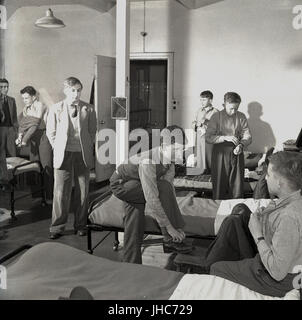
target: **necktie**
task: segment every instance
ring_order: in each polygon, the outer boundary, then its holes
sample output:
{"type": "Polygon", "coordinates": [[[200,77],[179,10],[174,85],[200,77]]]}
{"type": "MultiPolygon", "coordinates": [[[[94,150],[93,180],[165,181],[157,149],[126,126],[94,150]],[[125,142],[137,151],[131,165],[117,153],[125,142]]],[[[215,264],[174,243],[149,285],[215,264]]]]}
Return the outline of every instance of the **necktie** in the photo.
{"type": "Polygon", "coordinates": [[[71,105],[72,110],[71,117],[75,118],[77,115],[77,105],[71,105]]]}

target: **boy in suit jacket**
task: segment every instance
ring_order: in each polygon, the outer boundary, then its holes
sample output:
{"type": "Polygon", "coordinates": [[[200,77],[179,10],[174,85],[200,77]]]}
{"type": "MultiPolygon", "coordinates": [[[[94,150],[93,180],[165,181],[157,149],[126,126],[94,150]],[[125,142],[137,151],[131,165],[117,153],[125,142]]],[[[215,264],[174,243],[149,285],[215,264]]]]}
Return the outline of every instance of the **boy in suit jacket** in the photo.
{"type": "Polygon", "coordinates": [[[54,194],[52,216],[52,221],[50,229],[50,239],[56,239],[62,235],[67,221],[72,189],[72,177],[74,173],[75,192],[73,204],[75,209],[74,229],[76,233],[81,236],[87,235],[85,230],[87,215],[87,200],[89,188],[89,176],[90,170],[94,165],[93,149],[96,131],[96,114],[93,106],[80,100],[81,92],[83,87],[80,81],[73,77],[68,77],[64,83],[64,88],[65,100],[61,101],[50,108],[47,121],[46,133],[53,148],[54,158],[54,194]]]}
{"type": "Polygon", "coordinates": [[[6,156],[15,157],[16,155],[16,147],[14,141],[15,141],[18,129],[17,112],[16,103],[14,98],[7,95],[9,88],[9,83],[7,79],[0,79],[0,132],[1,130],[0,139],[0,146],[1,150],[5,150],[6,156]]]}

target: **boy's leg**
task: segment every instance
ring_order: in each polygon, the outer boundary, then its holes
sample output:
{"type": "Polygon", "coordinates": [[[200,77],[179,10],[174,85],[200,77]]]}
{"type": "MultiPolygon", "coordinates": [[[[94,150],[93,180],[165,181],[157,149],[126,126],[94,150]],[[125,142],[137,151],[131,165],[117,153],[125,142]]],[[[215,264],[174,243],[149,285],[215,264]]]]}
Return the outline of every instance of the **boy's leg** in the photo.
{"type": "Polygon", "coordinates": [[[257,252],[257,247],[249,230],[248,225],[251,212],[247,206],[243,204],[238,204],[233,209],[232,214],[225,218],[221,226],[216,238],[209,247],[206,254],[206,264],[209,266],[218,261],[238,261],[247,258],[251,258],[255,256],[257,252]]]}
{"type": "Polygon", "coordinates": [[[141,247],[143,240],[145,224],[144,214],[145,206],[145,200],[143,192],[140,181],[135,180],[131,180],[120,184],[118,180],[110,183],[112,192],[115,196],[125,202],[125,215],[123,220],[124,224],[124,248],[123,261],[126,262],[142,264],[141,247]]]}
{"type": "Polygon", "coordinates": [[[254,258],[245,259],[240,261],[224,261],[218,262],[212,265],[210,269],[210,274],[215,275],[234,282],[244,286],[248,288],[261,294],[266,295],[277,297],[284,297],[285,294],[293,289],[293,281],[296,274],[288,274],[283,280],[279,281],[274,280],[267,271],[263,265],[260,257],[258,253],[254,258]]]}
{"type": "Polygon", "coordinates": [[[52,221],[50,229],[50,233],[61,233],[65,228],[68,217],[70,201],[72,185],[72,173],[73,169],[72,164],[72,152],[65,152],[65,155],[63,163],[60,169],[55,169],[54,174],[54,193],[52,213],[52,221]]]}
{"type": "Polygon", "coordinates": [[[80,152],[73,152],[73,157],[72,161],[74,169],[74,179],[75,189],[73,202],[74,206],[74,227],[75,231],[83,231],[86,229],[88,209],[89,180],[89,176],[90,170],[86,166],[83,160],[82,153],[80,152]]]}
{"type": "Polygon", "coordinates": [[[52,200],[53,198],[54,179],[53,160],[53,151],[49,141],[46,135],[46,134],[45,130],[41,138],[39,146],[39,155],[40,159],[44,172],[43,172],[45,191],[46,195],[46,199],[52,200]]]}
{"type": "Polygon", "coordinates": [[[7,133],[7,140],[6,144],[7,152],[9,157],[16,157],[16,147],[15,143],[16,135],[16,131],[14,127],[12,125],[11,127],[7,127],[8,132],[7,133]]]}
{"type": "Polygon", "coordinates": [[[0,183],[8,183],[8,175],[6,157],[6,135],[5,133],[6,129],[2,127],[0,127],[0,183]]]}
{"type": "Polygon", "coordinates": [[[244,194],[244,156],[242,152],[241,154],[236,156],[232,154],[231,157],[232,160],[230,161],[231,165],[231,169],[229,179],[230,192],[231,198],[237,199],[239,198],[243,198],[244,194]]]}
{"type": "Polygon", "coordinates": [[[33,134],[34,134],[37,129],[37,126],[31,126],[29,129],[24,132],[22,139],[22,144],[25,144],[26,145],[31,138],[33,134]]]}

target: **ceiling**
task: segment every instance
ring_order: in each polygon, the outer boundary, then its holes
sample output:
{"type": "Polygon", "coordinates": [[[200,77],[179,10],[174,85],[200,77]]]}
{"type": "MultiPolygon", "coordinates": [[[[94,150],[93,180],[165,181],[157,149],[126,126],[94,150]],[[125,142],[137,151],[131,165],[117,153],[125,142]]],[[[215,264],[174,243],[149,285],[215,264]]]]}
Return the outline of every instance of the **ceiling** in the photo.
{"type": "MultiPolygon", "coordinates": [[[[63,5],[68,5],[77,4],[84,5],[98,11],[102,12],[106,12],[116,5],[116,0],[21,0],[23,1],[17,0],[4,0],[5,6],[7,7],[8,17],[10,17],[17,9],[21,7],[34,6],[40,6],[63,5]]],[[[196,9],[205,6],[213,4],[225,0],[169,0],[172,1],[176,1],[180,3],[184,6],[189,9],[196,9]]],[[[129,0],[132,2],[143,2],[144,0],[129,0]]],[[[147,1],[156,1],[154,0],[145,0],[147,1]]]]}

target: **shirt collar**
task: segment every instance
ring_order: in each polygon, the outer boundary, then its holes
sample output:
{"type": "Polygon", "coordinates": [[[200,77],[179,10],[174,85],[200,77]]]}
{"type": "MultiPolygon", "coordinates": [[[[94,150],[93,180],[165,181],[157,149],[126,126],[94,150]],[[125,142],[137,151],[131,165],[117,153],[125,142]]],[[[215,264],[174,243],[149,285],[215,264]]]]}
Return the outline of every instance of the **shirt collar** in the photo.
{"type": "Polygon", "coordinates": [[[278,206],[289,203],[296,200],[300,199],[302,197],[301,194],[301,190],[298,190],[285,197],[279,199],[275,201],[276,205],[277,206],[278,206]]]}
{"type": "Polygon", "coordinates": [[[210,106],[202,107],[202,111],[203,110],[207,112],[208,112],[213,110],[213,106],[212,105],[210,106]]]}

